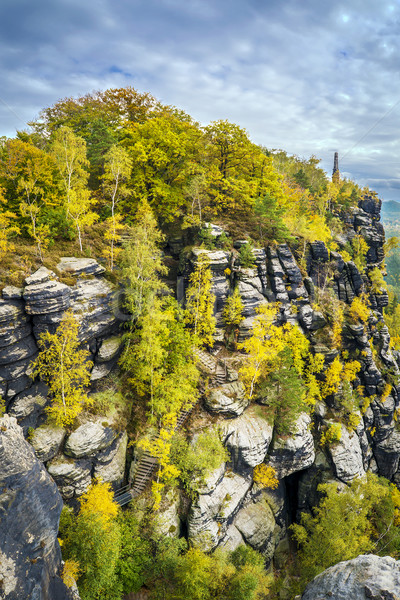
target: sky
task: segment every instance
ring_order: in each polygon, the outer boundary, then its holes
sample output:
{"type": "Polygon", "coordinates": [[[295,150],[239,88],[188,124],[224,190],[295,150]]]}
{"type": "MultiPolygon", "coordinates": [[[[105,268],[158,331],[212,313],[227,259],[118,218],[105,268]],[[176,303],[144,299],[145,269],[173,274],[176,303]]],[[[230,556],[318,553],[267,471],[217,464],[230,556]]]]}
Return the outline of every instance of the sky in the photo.
{"type": "Polygon", "coordinates": [[[91,91],[116,87],[132,86],[141,92],[149,92],[161,101],[183,109],[204,125],[214,120],[227,119],[246,129],[253,141],[271,149],[280,148],[304,158],[314,155],[321,159],[321,166],[331,175],[334,151],[339,151],[339,166],[342,174],[377,191],[384,200],[400,200],[400,8],[399,0],[163,0],[0,0],[0,135],[15,136],[16,130],[27,129],[26,123],[38,117],[40,110],[67,96],[79,96],[91,91]]]}

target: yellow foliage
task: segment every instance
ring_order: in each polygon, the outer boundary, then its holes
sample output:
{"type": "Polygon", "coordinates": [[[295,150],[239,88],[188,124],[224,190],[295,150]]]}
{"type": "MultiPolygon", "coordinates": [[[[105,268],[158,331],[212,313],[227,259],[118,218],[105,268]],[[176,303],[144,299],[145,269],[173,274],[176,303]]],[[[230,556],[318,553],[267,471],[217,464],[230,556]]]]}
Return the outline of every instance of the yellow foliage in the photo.
{"type": "Polygon", "coordinates": [[[384,390],[381,397],[381,402],[384,403],[388,398],[391,393],[392,389],[392,385],[390,383],[386,383],[385,386],[384,390]]]}
{"type": "Polygon", "coordinates": [[[214,316],[214,307],[215,297],[211,292],[211,283],[212,275],[207,254],[201,253],[198,257],[196,267],[190,277],[190,283],[186,293],[186,304],[185,323],[193,328],[194,335],[200,345],[204,345],[213,346],[214,342],[213,336],[216,326],[216,320],[214,316]]]}
{"type": "Polygon", "coordinates": [[[47,410],[50,417],[57,425],[64,426],[71,425],[76,417],[82,410],[84,405],[90,404],[90,399],[85,392],[85,388],[89,383],[92,363],[88,360],[89,352],[83,349],[79,349],[78,331],[79,325],[72,312],[67,310],[54,335],[47,331],[41,334],[38,345],[41,350],[37,358],[32,365],[33,376],[38,376],[48,384],[52,398],[51,406],[47,410]]]}
{"type": "Polygon", "coordinates": [[[365,293],[360,297],[355,297],[349,309],[349,312],[352,319],[356,320],[360,320],[364,323],[367,323],[370,314],[370,310],[366,303],[367,299],[365,293]]]}
{"type": "Polygon", "coordinates": [[[347,262],[352,260],[352,258],[350,254],[346,251],[345,250],[341,250],[340,254],[341,254],[343,261],[347,262]]]}
{"type": "Polygon", "coordinates": [[[340,361],[339,357],[336,357],[327,370],[326,373],[325,381],[322,385],[322,394],[324,398],[328,396],[337,392],[340,384],[342,380],[341,376],[343,368],[343,365],[340,361]]]}
{"type": "Polygon", "coordinates": [[[64,564],[61,576],[64,584],[69,588],[76,585],[76,581],[80,573],[80,566],[79,562],[73,559],[67,559],[64,564]]]}
{"type": "Polygon", "coordinates": [[[107,227],[104,235],[104,239],[111,243],[103,252],[103,254],[108,260],[110,270],[112,270],[115,262],[118,257],[122,251],[121,247],[114,246],[120,241],[121,237],[121,233],[124,228],[124,224],[122,222],[123,217],[119,214],[115,214],[104,221],[107,227]]]}
{"type": "Polygon", "coordinates": [[[361,415],[353,412],[348,416],[346,426],[349,431],[355,431],[359,424],[361,419],[361,415]]]}
{"type": "Polygon", "coordinates": [[[89,488],[80,498],[80,515],[90,515],[96,513],[105,528],[117,515],[119,508],[118,504],[114,500],[111,484],[107,482],[103,482],[100,478],[95,480],[93,484],[89,488]]]}
{"type": "Polygon", "coordinates": [[[371,282],[371,290],[373,294],[379,295],[383,294],[387,289],[387,285],[384,279],[381,271],[376,267],[368,273],[369,278],[371,282]]]}
{"type": "Polygon", "coordinates": [[[331,423],[327,429],[324,433],[322,433],[320,441],[321,445],[327,445],[336,443],[340,441],[342,433],[341,427],[341,423],[331,423]]]}
{"type": "Polygon", "coordinates": [[[254,482],[260,485],[265,488],[275,489],[279,486],[279,481],[276,475],[276,470],[272,467],[263,463],[258,465],[254,469],[253,474],[253,478],[254,482]]]}
{"type": "Polygon", "coordinates": [[[400,525],[400,492],[398,488],[397,488],[395,484],[390,484],[390,487],[391,497],[394,507],[394,520],[393,524],[397,527],[399,527],[400,525]]]}
{"type": "Polygon", "coordinates": [[[325,380],[322,384],[322,397],[324,398],[339,391],[342,382],[346,382],[350,383],[355,379],[358,372],[361,368],[361,364],[357,361],[350,361],[343,364],[337,356],[325,372],[325,380]]]}

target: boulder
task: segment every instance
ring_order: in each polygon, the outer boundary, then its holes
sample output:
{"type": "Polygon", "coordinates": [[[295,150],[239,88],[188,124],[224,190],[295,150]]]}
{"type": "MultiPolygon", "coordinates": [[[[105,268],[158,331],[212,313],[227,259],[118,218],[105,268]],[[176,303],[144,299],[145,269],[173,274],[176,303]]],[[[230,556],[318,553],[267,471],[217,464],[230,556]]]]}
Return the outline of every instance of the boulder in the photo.
{"type": "Polygon", "coordinates": [[[235,513],[251,486],[251,481],[229,471],[210,494],[200,494],[191,507],[188,520],[188,536],[191,543],[205,550],[211,550],[216,546],[224,534],[224,525],[235,513]]]}
{"type": "Polygon", "coordinates": [[[122,336],[114,336],[109,338],[102,341],[100,347],[96,356],[96,363],[104,363],[116,358],[119,354],[122,347],[122,336]]]}
{"type": "Polygon", "coordinates": [[[275,546],[277,531],[274,515],[268,503],[262,497],[262,499],[243,508],[239,511],[235,519],[234,524],[241,534],[246,542],[253,548],[263,553],[268,560],[272,558],[275,546]]]}
{"type": "Polygon", "coordinates": [[[95,259],[89,258],[61,257],[60,261],[56,267],[59,272],[72,274],[75,276],[84,275],[89,276],[87,275],[97,276],[102,274],[105,272],[105,268],[99,265],[95,259]]]}
{"type": "Polygon", "coordinates": [[[23,288],[21,288],[14,286],[10,285],[3,288],[2,292],[2,296],[4,300],[18,300],[22,299],[23,288]]]}
{"type": "Polygon", "coordinates": [[[96,457],[96,461],[94,471],[94,475],[102,478],[103,481],[111,483],[116,487],[121,484],[124,478],[125,470],[126,456],[127,442],[128,440],[126,431],[107,448],[99,453],[96,457]]]}
{"type": "Polygon", "coordinates": [[[292,437],[286,438],[278,438],[274,440],[269,455],[269,464],[276,470],[278,478],[280,479],[298,471],[304,470],[313,464],[315,457],[314,443],[312,435],[309,429],[311,421],[310,416],[303,412],[294,423],[292,437]]]}
{"type": "Polygon", "coordinates": [[[231,454],[233,464],[235,469],[242,467],[254,467],[263,462],[267,453],[272,437],[273,427],[263,418],[258,416],[253,409],[248,409],[245,413],[235,419],[225,422],[221,425],[223,437],[223,441],[231,454]]]}
{"type": "Polygon", "coordinates": [[[9,414],[15,417],[26,432],[29,427],[37,427],[38,423],[45,418],[45,414],[44,410],[46,406],[48,389],[44,383],[36,383],[27,390],[17,395],[12,402],[8,410],[9,414]]]}
{"type": "Polygon", "coordinates": [[[57,278],[54,272],[49,270],[45,266],[41,266],[39,269],[25,279],[26,286],[32,285],[36,285],[48,282],[51,279],[57,278]]]}
{"type": "Polygon", "coordinates": [[[155,530],[159,536],[168,537],[179,537],[180,531],[180,520],[179,516],[180,500],[179,494],[176,490],[172,490],[165,497],[164,502],[168,505],[162,506],[155,516],[154,523],[155,530]]]}
{"type": "Polygon", "coordinates": [[[245,396],[244,388],[241,382],[235,381],[230,383],[224,384],[217,388],[211,389],[209,393],[204,400],[206,408],[211,412],[218,413],[229,416],[240,416],[249,404],[249,400],[245,396]]]}
{"type": "Polygon", "coordinates": [[[55,458],[51,461],[47,463],[47,469],[49,473],[53,478],[63,498],[66,500],[82,495],[89,487],[91,483],[91,477],[92,465],[91,461],[84,459],[76,460],[60,455],[55,458]]]}
{"type": "Polygon", "coordinates": [[[230,253],[220,250],[208,250],[201,248],[193,248],[191,262],[195,265],[199,258],[200,254],[206,254],[209,261],[209,264],[212,271],[224,271],[229,265],[230,257],[230,253]]]}
{"type": "Polygon", "coordinates": [[[41,282],[33,283],[25,287],[23,294],[25,302],[25,309],[28,314],[34,315],[46,314],[56,312],[63,311],[69,308],[70,304],[71,289],[65,284],[52,280],[41,282]]]}
{"type": "Polygon", "coordinates": [[[46,425],[42,425],[34,431],[33,435],[30,438],[30,443],[34,449],[37,458],[43,462],[47,462],[57,455],[61,447],[66,433],[65,429],[58,427],[46,425]]]}
{"type": "Polygon", "coordinates": [[[347,600],[395,600],[399,599],[400,581],[400,562],[390,557],[382,557],[371,555],[361,555],[351,560],[341,562],[327,569],[316,577],[307,587],[303,595],[302,600],[347,600]]]}
{"type": "Polygon", "coordinates": [[[39,600],[66,600],[70,596],[58,575],[61,564],[61,555],[57,537],[62,500],[55,484],[35,455],[32,448],[25,440],[15,418],[5,415],[0,421],[0,561],[1,597],[8,600],[34,599],[39,600]]]}
{"type": "Polygon", "coordinates": [[[336,476],[338,479],[346,483],[351,482],[355,477],[360,477],[365,474],[363,463],[363,457],[359,439],[357,433],[353,432],[350,434],[344,425],[342,425],[341,439],[337,443],[330,445],[328,451],[333,463],[336,476]]]}
{"type": "Polygon", "coordinates": [[[234,524],[231,524],[228,528],[224,537],[220,542],[219,547],[228,552],[231,552],[241,545],[245,544],[243,537],[239,530],[238,530],[234,524]]]}
{"type": "Polygon", "coordinates": [[[115,431],[108,427],[104,427],[100,424],[95,422],[87,422],[76,429],[67,439],[64,449],[64,453],[68,456],[78,458],[92,456],[109,446],[114,440],[117,435],[115,431]]]}

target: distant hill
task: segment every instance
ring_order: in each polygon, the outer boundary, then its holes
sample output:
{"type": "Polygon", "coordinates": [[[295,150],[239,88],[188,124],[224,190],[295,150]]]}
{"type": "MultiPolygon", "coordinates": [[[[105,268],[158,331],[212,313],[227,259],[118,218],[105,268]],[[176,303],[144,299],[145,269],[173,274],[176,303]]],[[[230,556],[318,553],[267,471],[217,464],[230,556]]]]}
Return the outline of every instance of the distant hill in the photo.
{"type": "Polygon", "coordinates": [[[382,221],[395,220],[400,219],[400,202],[394,201],[387,201],[382,203],[381,215],[382,221]]]}

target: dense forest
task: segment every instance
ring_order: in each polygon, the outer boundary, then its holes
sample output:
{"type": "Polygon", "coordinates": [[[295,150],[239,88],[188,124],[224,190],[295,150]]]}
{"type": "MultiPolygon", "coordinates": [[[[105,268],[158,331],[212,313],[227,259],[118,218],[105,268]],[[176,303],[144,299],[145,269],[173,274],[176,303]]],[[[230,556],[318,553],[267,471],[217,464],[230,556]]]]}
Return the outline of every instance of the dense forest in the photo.
{"type": "MultiPolygon", "coordinates": [[[[59,534],[64,562],[62,578],[68,587],[77,583],[82,600],[118,600],[133,592],[143,592],[144,597],[177,600],[294,598],[314,576],[333,564],[367,553],[400,556],[400,491],[376,469],[346,484],[326,478],[312,497],[313,508],[291,516],[287,546],[279,559],[267,560],[264,552],[244,543],[232,550],[207,542],[189,543],[187,532],[161,534],[156,520],[178,488],[185,507],[193,505],[212,474],[231,459],[215,416],[205,417],[195,405],[208,390],[209,377],[199,365],[199,357],[220,347],[224,356],[233,359],[250,411],[267,423],[279,444],[294,436],[293,424],[304,414],[310,419],[312,433],[322,453],[356,431],[376,397],[382,405],[397,389],[398,367],[386,367],[378,355],[383,350],[379,335],[387,326],[391,336],[391,351],[400,350],[400,307],[395,290],[391,288],[384,321],[374,298],[387,295],[381,260],[369,260],[369,247],[361,227],[350,234],[350,217],[365,199],[374,207],[380,203],[375,193],[339,176],[327,177],[315,156],[306,159],[252,143],[245,129],[221,119],[203,127],[184,112],[128,87],[60,100],[14,138],[0,138],[0,288],[17,288],[42,265],[54,273],[62,257],[94,258],[104,267],[106,281],[124,292],[119,296],[124,346],[117,369],[95,390],[88,389],[92,364],[89,350],[80,344],[77,318],[67,310],[55,329],[40,334],[38,355],[32,363],[32,377],[47,383],[51,402],[47,410],[47,422],[73,433],[83,416],[117,414],[119,431],[128,431],[130,459],[145,452],[157,460],[156,474],[146,491],[121,510],[115,500],[110,484],[96,478],[77,503],[63,508],[59,534]],[[308,284],[314,318],[321,322],[310,332],[296,325],[296,318],[303,318],[304,297],[288,279],[272,300],[259,303],[249,331],[243,335],[244,306],[236,278],[257,268],[261,249],[272,253],[287,247],[294,255],[303,279],[314,264],[309,247],[322,248],[330,262],[318,285],[308,284]],[[232,253],[233,259],[223,270],[229,289],[219,321],[214,315],[213,252],[232,253]],[[359,294],[344,299],[333,292],[338,266],[353,265],[360,277],[359,294]],[[386,378],[378,391],[367,390],[360,374],[372,357],[386,378]],[[357,349],[345,341],[351,327],[368,341],[357,349]],[[185,301],[176,297],[176,274],[186,276],[185,301]],[[180,414],[193,410],[188,423],[177,431],[180,414]],[[170,250],[175,240],[180,240],[179,258],[170,250]]],[[[279,468],[261,460],[251,473],[253,487],[273,494],[280,484],[279,468]]],[[[73,286],[77,279],[68,271],[56,275],[60,282],[73,286]]],[[[366,436],[373,443],[376,425],[371,422],[366,436]]],[[[394,238],[385,242],[388,253],[398,244],[394,238]]]]}

